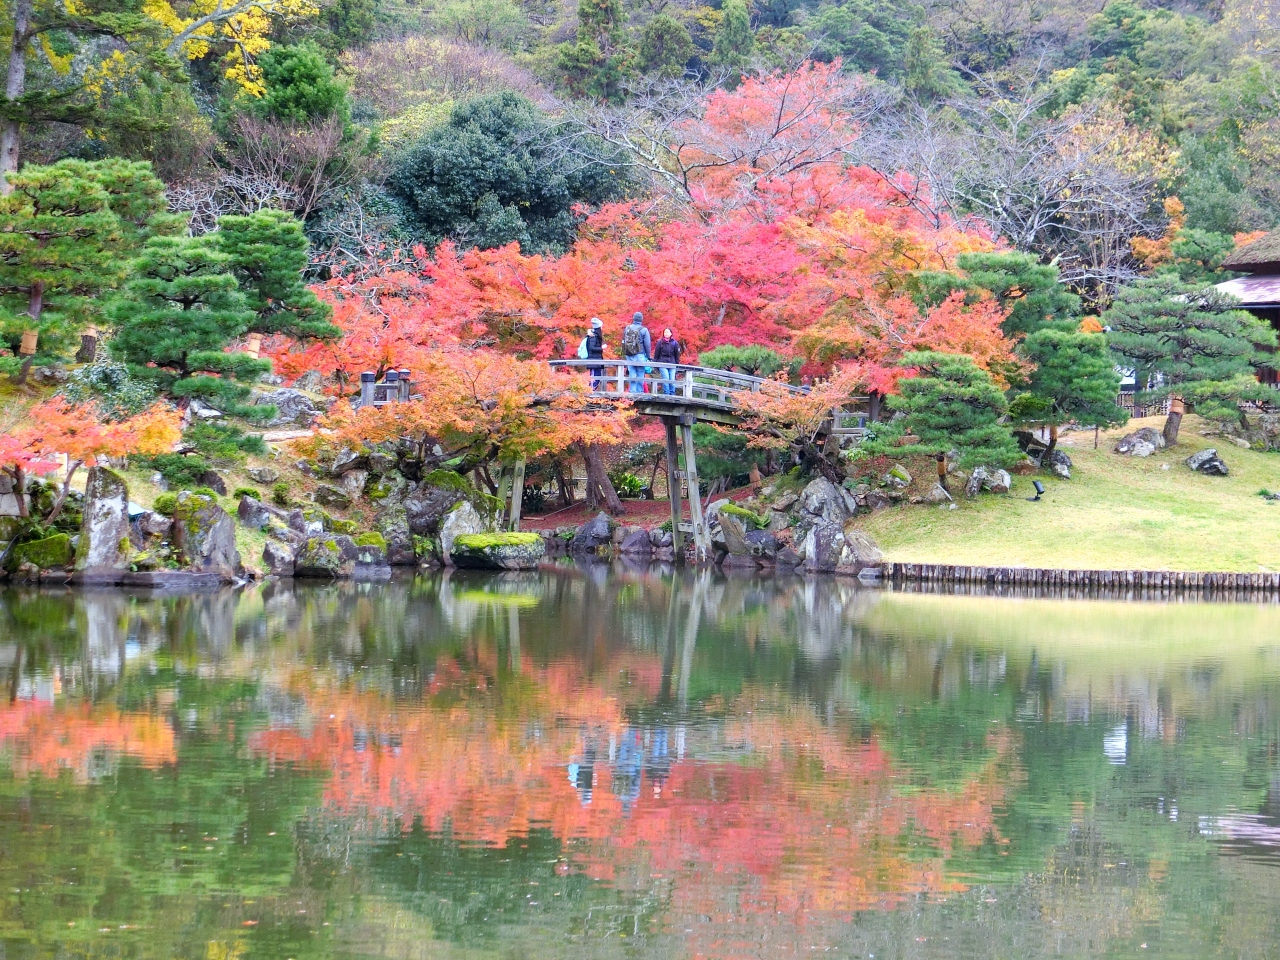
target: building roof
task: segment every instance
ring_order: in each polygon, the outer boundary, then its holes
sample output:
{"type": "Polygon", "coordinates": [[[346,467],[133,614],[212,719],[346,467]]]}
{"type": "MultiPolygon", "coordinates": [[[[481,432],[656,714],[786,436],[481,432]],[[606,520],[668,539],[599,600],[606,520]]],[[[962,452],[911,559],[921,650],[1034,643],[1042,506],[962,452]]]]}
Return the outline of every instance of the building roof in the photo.
{"type": "Polygon", "coordinates": [[[1217,289],[1241,299],[1243,307],[1280,306],[1280,274],[1270,276],[1249,276],[1226,281],[1216,285],[1217,289]]]}
{"type": "Polygon", "coordinates": [[[1244,272],[1255,272],[1280,273],[1280,230],[1276,230],[1234,251],[1223,260],[1222,267],[1230,270],[1244,272]]]}

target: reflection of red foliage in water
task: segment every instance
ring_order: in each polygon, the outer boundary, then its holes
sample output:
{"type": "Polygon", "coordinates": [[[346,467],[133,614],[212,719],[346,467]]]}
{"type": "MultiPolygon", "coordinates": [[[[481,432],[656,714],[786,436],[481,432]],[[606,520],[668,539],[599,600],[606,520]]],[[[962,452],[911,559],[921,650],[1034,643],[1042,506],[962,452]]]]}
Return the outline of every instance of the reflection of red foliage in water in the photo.
{"type": "MultiPolygon", "coordinates": [[[[764,702],[758,689],[743,694],[742,717],[687,728],[688,758],[677,762],[671,741],[669,770],[658,780],[649,768],[638,793],[612,789],[612,779],[637,773],[606,762],[608,739],[638,735],[624,724],[623,701],[562,663],[539,670],[528,664],[499,709],[481,693],[481,704],[407,708],[365,691],[314,688],[314,677],[302,677],[295,692],[311,703],[316,722],[306,731],[278,727],[257,736],[252,747],[275,763],[291,762],[332,772],[324,803],[338,815],[368,815],[450,832],[460,839],[499,845],[541,827],[565,841],[574,864],[592,878],[622,883],[631,878],[661,878],[670,885],[672,906],[683,914],[761,911],[801,922],[809,912],[848,914],[861,909],[890,906],[916,894],[964,889],[944,875],[951,851],[998,837],[993,812],[1003,795],[1011,753],[1008,735],[992,735],[993,761],[959,791],[915,790],[876,741],[853,741],[828,727],[806,706],[764,702]],[[566,767],[582,760],[588,740],[596,750],[589,804],[570,781],[566,767]]],[[[657,677],[638,661],[624,671],[645,688],[657,677]]],[[[459,673],[452,694],[475,695],[477,680],[459,673]]],[[[613,661],[603,676],[620,675],[613,661]]]]}
{"type": "Polygon", "coordinates": [[[23,700],[0,707],[0,748],[13,753],[11,769],[19,777],[35,773],[54,778],[63,770],[71,770],[79,781],[86,779],[88,759],[97,752],[134,757],[145,767],[156,767],[176,761],[174,732],[166,719],[146,714],[121,712],[113,707],[84,704],[55,705],[50,703],[23,700]]]}

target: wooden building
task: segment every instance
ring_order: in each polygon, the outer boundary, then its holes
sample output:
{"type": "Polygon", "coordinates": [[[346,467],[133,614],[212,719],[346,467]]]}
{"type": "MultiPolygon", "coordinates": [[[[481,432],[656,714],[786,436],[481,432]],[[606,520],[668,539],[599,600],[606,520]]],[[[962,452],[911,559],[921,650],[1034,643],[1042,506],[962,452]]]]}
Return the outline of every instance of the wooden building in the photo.
{"type": "MultiPolygon", "coordinates": [[[[1241,300],[1242,307],[1260,318],[1268,321],[1275,330],[1280,331],[1280,229],[1234,251],[1223,260],[1223,268],[1246,275],[1216,285],[1218,289],[1231,294],[1241,300]]],[[[1275,370],[1261,369],[1258,377],[1264,382],[1276,384],[1280,377],[1275,370]]]]}

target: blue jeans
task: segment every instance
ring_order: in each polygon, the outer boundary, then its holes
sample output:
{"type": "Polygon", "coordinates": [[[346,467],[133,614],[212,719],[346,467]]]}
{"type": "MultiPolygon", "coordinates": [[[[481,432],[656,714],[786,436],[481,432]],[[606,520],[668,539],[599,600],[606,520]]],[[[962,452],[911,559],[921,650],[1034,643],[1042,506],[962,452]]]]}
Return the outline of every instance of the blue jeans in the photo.
{"type": "Polygon", "coordinates": [[[641,365],[628,367],[629,376],[628,383],[629,392],[638,393],[643,391],[643,379],[648,358],[643,354],[636,354],[634,355],[628,355],[625,359],[628,361],[642,361],[641,365]]]}
{"type": "Polygon", "coordinates": [[[675,394],[675,383],[677,371],[672,367],[665,367],[660,370],[664,383],[662,387],[663,394],[671,396],[675,394]]]}

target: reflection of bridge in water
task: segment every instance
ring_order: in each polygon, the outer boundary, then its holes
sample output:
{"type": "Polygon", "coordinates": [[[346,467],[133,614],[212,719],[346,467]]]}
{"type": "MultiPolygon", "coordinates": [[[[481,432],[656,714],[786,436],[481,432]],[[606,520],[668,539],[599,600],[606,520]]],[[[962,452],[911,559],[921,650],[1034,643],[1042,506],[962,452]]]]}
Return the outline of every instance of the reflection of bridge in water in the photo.
{"type": "MultiPolygon", "coordinates": [[[[582,371],[591,378],[592,396],[630,402],[637,414],[660,417],[666,430],[667,477],[676,556],[683,555],[683,511],[680,492],[680,479],[687,483],[690,514],[689,528],[700,559],[710,555],[711,541],[701,504],[692,429],[697,421],[732,427],[743,422],[742,395],[802,396],[808,389],[773,380],[716,368],[648,361],[633,363],[616,360],[588,360],[551,360],[552,368],[582,371]],[[678,469],[677,431],[684,456],[684,470],[678,469]]],[[[830,433],[859,433],[861,426],[848,430],[838,410],[830,425],[830,433]]]]}

